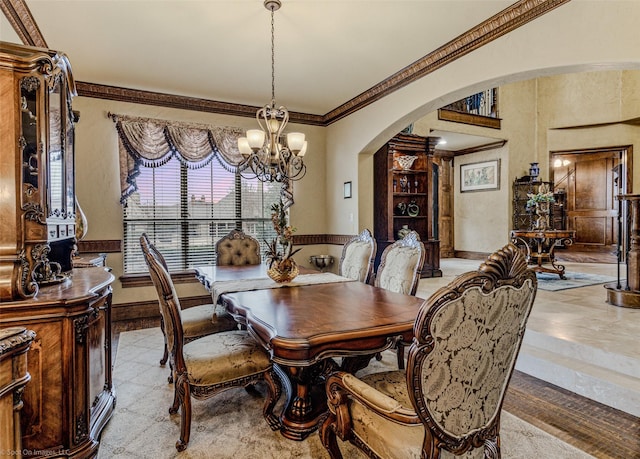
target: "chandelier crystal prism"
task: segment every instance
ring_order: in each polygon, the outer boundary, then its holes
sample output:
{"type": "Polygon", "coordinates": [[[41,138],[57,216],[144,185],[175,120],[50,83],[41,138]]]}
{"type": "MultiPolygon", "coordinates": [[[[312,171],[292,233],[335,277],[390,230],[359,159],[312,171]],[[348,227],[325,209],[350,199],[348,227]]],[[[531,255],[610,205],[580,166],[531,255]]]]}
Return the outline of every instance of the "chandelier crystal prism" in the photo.
{"type": "MultiPolygon", "coordinates": [[[[241,169],[243,176],[255,177],[264,182],[278,182],[283,184],[283,199],[289,191],[289,182],[303,178],[306,172],[306,166],[303,160],[307,147],[307,142],[303,133],[294,132],[284,133],[289,120],[289,113],[286,107],[282,106],[277,107],[275,100],[275,65],[274,38],[275,34],[274,19],[274,14],[281,6],[281,0],[265,0],[264,5],[271,13],[271,102],[258,110],[256,114],[256,119],[260,128],[247,130],[246,137],[238,138],[238,148],[244,159],[241,169]]],[[[291,203],[293,203],[292,196],[289,192],[291,203]]],[[[287,203],[287,198],[282,201],[287,203]]]]}

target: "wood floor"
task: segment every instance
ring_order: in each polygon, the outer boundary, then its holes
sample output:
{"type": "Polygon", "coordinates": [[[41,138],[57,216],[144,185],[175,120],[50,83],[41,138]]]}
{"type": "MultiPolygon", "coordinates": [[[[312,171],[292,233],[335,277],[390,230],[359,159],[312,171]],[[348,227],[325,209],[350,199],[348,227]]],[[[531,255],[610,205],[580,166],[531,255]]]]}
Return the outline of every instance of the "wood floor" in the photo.
{"type": "MultiPolygon", "coordinates": [[[[599,459],[640,459],[640,419],[623,412],[591,400],[518,371],[515,370],[505,397],[504,408],[516,416],[599,459]]],[[[159,320],[149,319],[142,321],[113,322],[113,353],[115,359],[119,333],[125,331],[159,326],[159,320]]],[[[158,361],[161,356],[162,350],[158,348],[158,361]]]]}
{"type": "Polygon", "coordinates": [[[518,371],[515,371],[505,397],[504,408],[509,412],[524,420],[597,458],[606,459],[640,459],[640,419],[621,411],[604,405],[518,371]]]}

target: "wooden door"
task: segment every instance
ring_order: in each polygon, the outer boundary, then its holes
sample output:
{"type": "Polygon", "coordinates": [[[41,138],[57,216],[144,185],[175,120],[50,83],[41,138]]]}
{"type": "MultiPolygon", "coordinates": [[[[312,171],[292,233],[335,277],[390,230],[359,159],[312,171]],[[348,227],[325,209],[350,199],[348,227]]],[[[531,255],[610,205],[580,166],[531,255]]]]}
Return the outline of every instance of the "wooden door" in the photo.
{"type": "Polygon", "coordinates": [[[622,155],[620,149],[606,151],[565,153],[555,153],[551,155],[551,172],[555,191],[563,190],[566,194],[566,212],[568,229],[577,231],[574,243],[568,250],[572,251],[590,251],[612,253],[616,250],[618,228],[617,224],[618,204],[616,196],[622,191],[621,186],[624,182],[621,177],[622,155]]]}

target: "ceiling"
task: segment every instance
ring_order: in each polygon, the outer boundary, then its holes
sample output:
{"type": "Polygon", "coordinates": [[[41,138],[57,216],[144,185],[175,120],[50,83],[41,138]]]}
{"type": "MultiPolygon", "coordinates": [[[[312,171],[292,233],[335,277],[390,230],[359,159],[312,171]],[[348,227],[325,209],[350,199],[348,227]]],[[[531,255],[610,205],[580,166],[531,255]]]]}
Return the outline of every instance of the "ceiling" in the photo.
{"type": "MultiPolygon", "coordinates": [[[[7,4],[28,9],[36,26],[48,48],[62,51],[69,57],[76,81],[257,107],[269,103],[271,94],[271,72],[270,13],[259,0],[3,0],[7,4]]],[[[275,12],[275,84],[276,102],[294,112],[313,115],[325,115],[377,85],[515,3],[511,0],[323,0],[283,0],[282,8],[275,12]]],[[[0,40],[23,43],[4,13],[0,18],[0,40]]]]}

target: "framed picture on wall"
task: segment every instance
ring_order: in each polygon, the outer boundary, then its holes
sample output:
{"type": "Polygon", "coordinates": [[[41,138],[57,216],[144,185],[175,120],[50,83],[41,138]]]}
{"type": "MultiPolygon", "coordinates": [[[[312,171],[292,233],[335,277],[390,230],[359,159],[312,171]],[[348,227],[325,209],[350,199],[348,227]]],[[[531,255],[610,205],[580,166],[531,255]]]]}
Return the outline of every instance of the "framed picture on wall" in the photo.
{"type": "Polygon", "coordinates": [[[344,185],[343,196],[345,199],[353,197],[352,196],[352,182],[350,181],[348,182],[344,182],[344,185]]]}
{"type": "Polygon", "coordinates": [[[496,190],[499,189],[500,179],[500,159],[474,163],[464,164],[460,166],[460,192],[496,190]]]}

